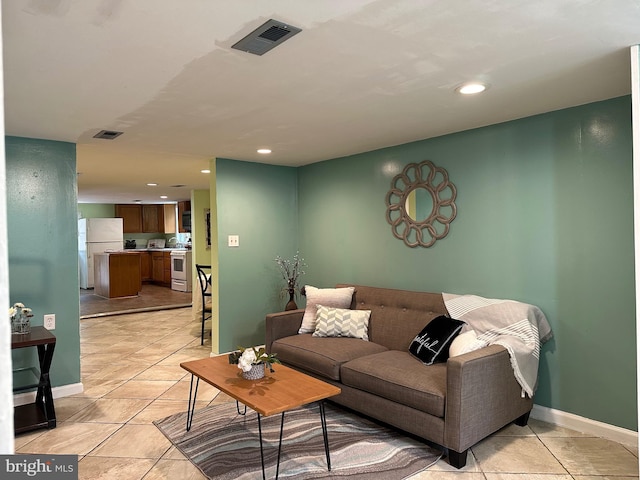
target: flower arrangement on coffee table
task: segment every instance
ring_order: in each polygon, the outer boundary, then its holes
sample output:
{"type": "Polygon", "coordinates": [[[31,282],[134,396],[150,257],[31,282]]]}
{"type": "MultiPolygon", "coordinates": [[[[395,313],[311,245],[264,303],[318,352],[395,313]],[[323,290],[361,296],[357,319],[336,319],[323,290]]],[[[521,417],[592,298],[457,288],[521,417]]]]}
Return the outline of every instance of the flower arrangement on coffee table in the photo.
{"type": "Polygon", "coordinates": [[[246,379],[255,380],[263,377],[265,367],[269,368],[270,372],[274,372],[273,364],[281,364],[280,360],[277,358],[277,354],[268,354],[264,347],[257,348],[253,347],[246,348],[242,347],[237,347],[240,349],[229,354],[229,364],[238,364],[238,368],[242,370],[242,376],[246,379]]]}

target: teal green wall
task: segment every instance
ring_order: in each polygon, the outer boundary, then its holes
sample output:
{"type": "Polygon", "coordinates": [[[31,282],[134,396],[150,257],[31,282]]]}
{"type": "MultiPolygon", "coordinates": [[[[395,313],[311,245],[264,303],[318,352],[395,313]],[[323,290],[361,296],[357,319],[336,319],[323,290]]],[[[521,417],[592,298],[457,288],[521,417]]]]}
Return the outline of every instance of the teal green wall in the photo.
{"type": "Polygon", "coordinates": [[[264,318],[267,313],[282,310],[287,302],[280,297],[280,289],[284,286],[274,259],[278,255],[291,258],[295,254],[297,243],[297,206],[296,169],[292,168],[221,159],[216,160],[216,183],[219,254],[219,348],[221,352],[229,351],[239,346],[264,344],[264,318]],[[234,249],[227,246],[227,235],[240,235],[240,246],[234,249]]]}
{"type": "MultiPolygon", "coordinates": [[[[75,144],[14,137],[6,137],[7,214],[10,303],[21,302],[33,309],[33,325],[43,325],[43,314],[56,314],[56,328],[53,332],[57,338],[51,373],[52,385],[57,386],[80,382],[79,297],[77,234],[77,214],[76,157],[75,144]]],[[[35,349],[25,349],[14,352],[14,367],[37,364],[35,349]]]]}
{"type": "Polygon", "coordinates": [[[326,161],[299,168],[299,247],[308,264],[306,282],[323,288],[342,282],[431,291],[475,294],[495,298],[508,298],[538,305],[547,315],[556,337],[543,347],[536,403],[636,431],[637,427],[631,122],[630,97],[620,98],[353,156],[326,161]],[[428,160],[447,169],[457,189],[458,214],[447,237],[430,248],[409,248],[393,237],[385,216],[385,195],[393,178],[408,163],[428,160]]]}

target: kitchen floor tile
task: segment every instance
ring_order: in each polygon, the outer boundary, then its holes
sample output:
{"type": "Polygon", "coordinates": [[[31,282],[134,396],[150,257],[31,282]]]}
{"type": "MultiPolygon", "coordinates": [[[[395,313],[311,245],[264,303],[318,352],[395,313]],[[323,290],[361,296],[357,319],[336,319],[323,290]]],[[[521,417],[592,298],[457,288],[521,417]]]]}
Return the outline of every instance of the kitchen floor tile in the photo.
{"type": "Polygon", "coordinates": [[[148,399],[131,399],[109,398],[102,398],[97,400],[87,407],[75,415],[69,418],[69,422],[113,423],[117,423],[122,424],[127,422],[152,402],[148,399]]]}
{"type": "Polygon", "coordinates": [[[65,423],[63,422],[54,429],[47,431],[30,442],[22,446],[16,453],[61,454],[73,454],[84,455],[88,453],[119,429],[124,427],[122,424],[112,423],[104,423],[100,424],[90,423],[65,423]]]}
{"type": "Polygon", "coordinates": [[[153,425],[137,425],[127,424],[122,427],[99,446],[90,452],[87,456],[119,457],[148,458],[159,459],[172,445],[162,433],[153,425]]]}
{"type": "Polygon", "coordinates": [[[155,463],[154,459],[127,458],[101,457],[97,457],[85,456],[80,461],[78,466],[79,474],[79,480],[141,480],[153,467],[155,463]]]}
{"type": "MultiPolygon", "coordinates": [[[[185,400],[163,400],[159,399],[154,401],[129,421],[128,424],[149,424],[156,420],[160,420],[176,413],[186,412],[188,408],[188,402],[185,400]]],[[[196,402],[196,409],[205,408],[208,403],[206,402],[196,402]]]]}
{"type": "Polygon", "coordinates": [[[552,453],[572,475],[603,475],[638,476],[638,458],[622,446],[614,442],[600,438],[568,438],[546,437],[541,439],[552,453]]]}
{"type": "Polygon", "coordinates": [[[132,398],[155,399],[165,392],[175,384],[175,381],[153,380],[130,380],[105,395],[105,398],[132,398]]]}
{"type": "Polygon", "coordinates": [[[536,437],[522,437],[492,436],[471,447],[481,469],[485,473],[516,473],[539,474],[568,474],[563,467],[536,437]]]}
{"type": "Polygon", "coordinates": [[[176,460],[166,459],[162,458],[157,463],[145,477],[144,480],[162,480],[169,479],[192,480],[204,480],[208,479],[188,460],[176,460]]]}

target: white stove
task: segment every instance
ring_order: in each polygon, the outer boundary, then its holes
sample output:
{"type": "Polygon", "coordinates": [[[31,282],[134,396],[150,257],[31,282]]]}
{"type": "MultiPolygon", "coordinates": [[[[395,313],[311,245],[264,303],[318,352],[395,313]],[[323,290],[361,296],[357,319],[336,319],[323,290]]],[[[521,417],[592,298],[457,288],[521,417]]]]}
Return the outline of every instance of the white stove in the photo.
{"type": "Polygon", "coordinates": [[[172,250],[170,254],[171,260],[171,289],[179,291],[188,292],[192,292],[192,252],[189,250],[172,250]]]}

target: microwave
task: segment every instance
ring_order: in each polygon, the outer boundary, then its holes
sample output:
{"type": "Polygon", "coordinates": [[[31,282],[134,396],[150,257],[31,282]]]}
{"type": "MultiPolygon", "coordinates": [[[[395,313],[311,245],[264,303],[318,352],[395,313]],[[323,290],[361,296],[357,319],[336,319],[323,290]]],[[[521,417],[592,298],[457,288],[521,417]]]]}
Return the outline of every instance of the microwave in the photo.
{"type": "Polygon", "coordinates": [[[191,214],[190,210],[182,213],[182,227],[183,231],[187,232],[191,232],[191,214]]]}

